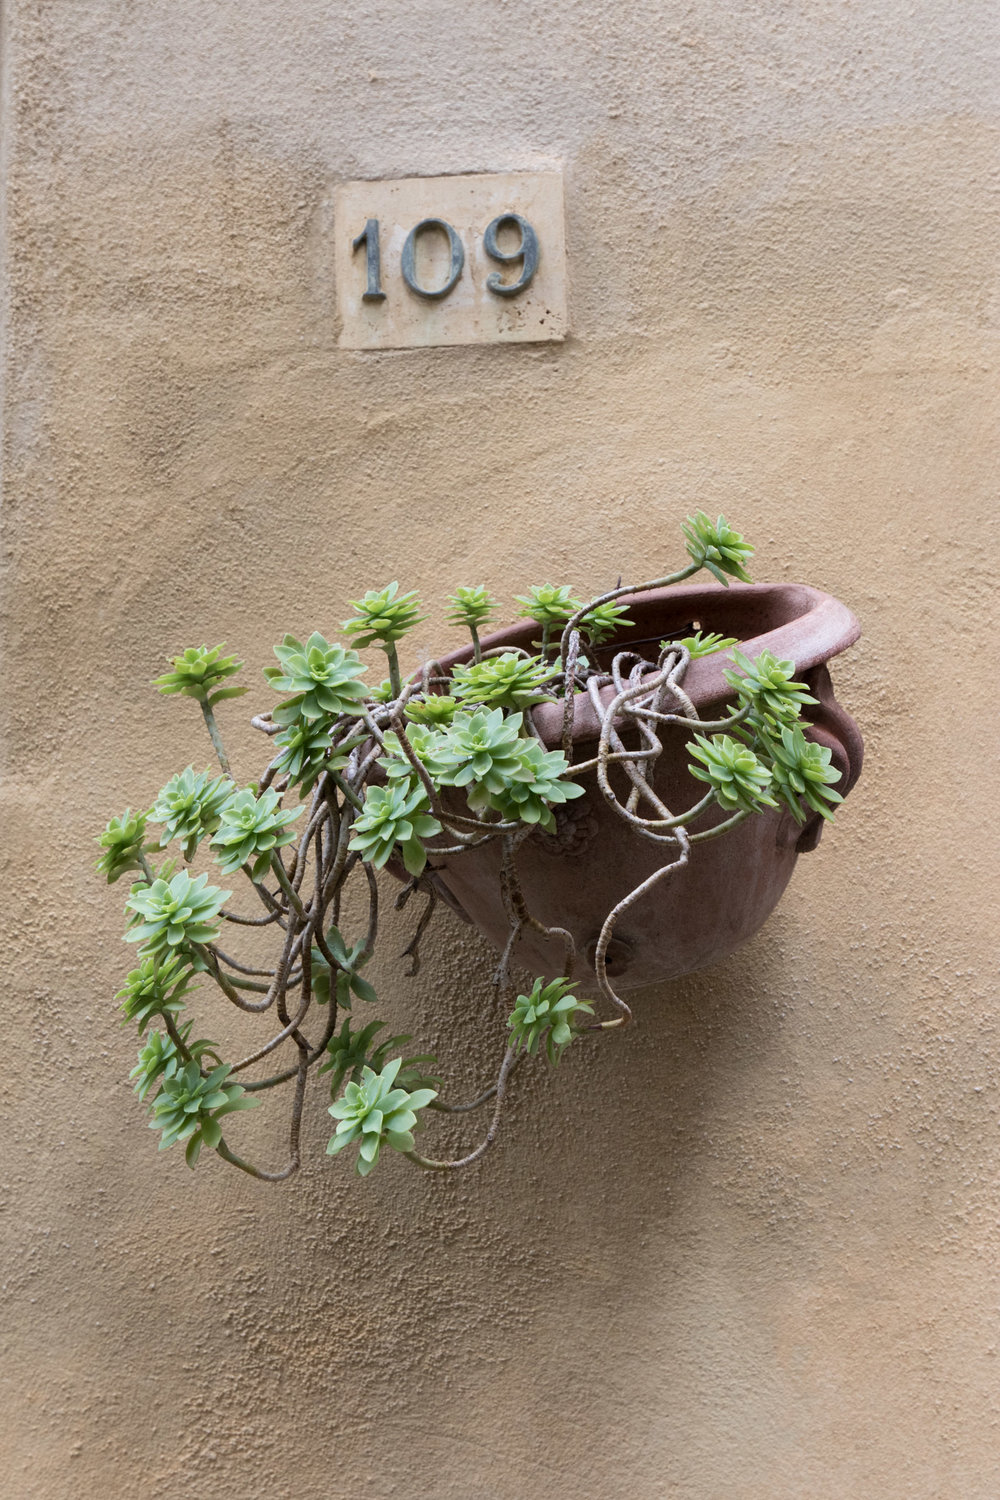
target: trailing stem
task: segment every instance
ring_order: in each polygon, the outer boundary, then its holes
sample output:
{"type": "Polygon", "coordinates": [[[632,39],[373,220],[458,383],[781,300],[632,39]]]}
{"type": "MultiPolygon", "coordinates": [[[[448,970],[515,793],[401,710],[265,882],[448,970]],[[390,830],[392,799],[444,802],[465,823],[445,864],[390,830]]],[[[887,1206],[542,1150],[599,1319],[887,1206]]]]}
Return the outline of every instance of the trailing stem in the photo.
{"type": "Polygon", "coordinates": [[[200,704],[205,724],[212,741],[220,767],[227,776],[231,776],[232,772],[229,760],[213,710],[207,700],[201,699],[200,704]]]}

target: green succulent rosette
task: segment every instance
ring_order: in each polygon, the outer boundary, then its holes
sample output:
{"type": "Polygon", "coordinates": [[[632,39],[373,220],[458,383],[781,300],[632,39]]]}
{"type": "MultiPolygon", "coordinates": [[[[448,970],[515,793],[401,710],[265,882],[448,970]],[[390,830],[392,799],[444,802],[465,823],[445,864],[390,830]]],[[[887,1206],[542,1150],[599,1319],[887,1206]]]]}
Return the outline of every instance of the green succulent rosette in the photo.
{"type": "Polygon", "coordinates": [[[399,583],[395,581],[383,589],[368,591],[361,600],[351,600],[356,615],[343,623],[344,632],[356,637],[358,645],[363,648],[374,642],[384,648],[396,642],[427,617],[420,613],[422,607],[415,591],[399,594],[399,583]]]}
{"type": "Polygon", "coordinates": [[[677,645],[687,650],[692,660],[727,650],[737,644],[737,638],[725,637],[718,633],[697,631],[693,635],[682,638],[677,641],[660,641],[660,651],[664,652],[677,645]]]}
{"type": "MultiPolygon", "coordinates": [[[[377,1073],[385,1066],[390,1051],[403,1048],[412,1040],[409,1034],[393,1035],[373,1046],[377,1033],[384,1028],[386,1022],[374,1020],[356,1032],[352,1031],[350,1017],[346,1017],[339,1031],[327,1045],[328,1060],[319,1067],[318,1073],[330,1072],[331,1098],[335,1100],[347,1078],[356,1084],[362,1082],[362,1072],[365,1066],[377,1073]]],[[[400,1058],[395,1080],[399,1088],[412,1089],[437,1086],[441,1079],[426,1072],[425,1065],[436,1066],[437,1059],[432,1053],[400,1058]]]]}
{"type": "Polygon", "coordinates": [[[336,964],[332,971],[324,952],[318,946],[311,949],[313,995],[320,1005],[330,1001],[331,984],[335,985],[336,1002],[341,1009],[351,1010],[352,996],[373,1004],[378,998],[375,988],[358,971],[368,963],[371,956],[364,939],[360,939],[349,948],[336,925],[330,925],[325,938],[325,946],[336,964]]]}
{"type": "Polygon", "coordinates": [[[549,629],[564,624],[582,607],[582,601],[575,598],[570,585],[560,586],[545,584],[530,587],[525,596],[515,596],[515,602],[522,606],[517,618],[529,618],[549,629]]]}
{"type": "Polygon", "coordinates": [[[794,680],[795,665],[791,660],[778,660],[766,649],[753,660],[737,650],[730,654],[739,671],[726,670],[724,678],[736,691],[741,706],[749,706],[748,729],[758,724],[770,728],[793,724],[798,720],[804,706],[817,704],[818,700],[809,693],[806,684],[794,680]]]}
{"type": "Polygon", "coordinates": [[[456,665],[453,671],[453,695],[464,704],[477,704],[492,708],[519,710],[552,700],[552,694],[545,689],[557,673],[557,669],[539,657],[524,657],[514,652],[506,652],[496,656],[489,656],[479,662],[456,665]]]}
{"type": "Polygon", "coordinates": [[[142,869],[142,856],[145,852],[144,841],[148,813],[133,813],[127,808],[120,818],[112,818],[96,840],[104,852],[95,863],[98,871],[105,875],[108,883],[114,883],[126,873],[142,869]]]}
{"type": "Polygon", "coordinates": [[[189,959],[183,954],[173,953],[160,960],[150,957],[144,958],[136,969],[129,972],[125,985],[115,998],[120,1001],[124,1024],[135,1023],[141,1035],[152,1020],[159,1016],[177,1016],[183,1009],[193,976],[189,959]]]}
{"type": "Polygon", "coordinates": [[[552,808],[584,795],[584,787],[567,778],[568,764],[562,751],[547,751],[536,739],[520,741],[518,774],[507,779],[500,790],[493,792],[484,784],[473,783],[468,794],[469,807],[477,812],[487,806],[500,813],[505,821],[520,821],[553,832],[556,826],[552,808]]]}
{"type": "Polygon", "coordinates": [[[252,878],[258,881],[264,878],[271,866],[272,853],[294,841],[295,833],[289,825],[302,815],[304,808],[282,809],[278,792],[268,789],[256,797],[250,788],[234,793],[222,810],[219,826],[211,841],[211,847],[224,874],[231,874],[245,866],[249,868],[252,878]]]}
{"type": "MultiPolygon", "coordinates": [[[[406,730],[406,738],[412,751],[427,771],[433,783],[441,786],[446,767],[445,759],[450,741],[449,728],[418,724],[409,724],[406,730]]],[[[404,751],[398,735],[392,730],[383,735],[384,755],[378,760],[390,783],[399,783],[414,791],[423,786],[418,773],[404,751]]]]}
{"type": "Polygon", "coordinates": [[[525,779],[524,749],[527,743],[522,737],[523,713],[505,714],[501,708],[458,713],[434,754],[436,778],[443,784],[462,788],[474,783],[488,793],[502,792],[512,779],[525,779]]]}
{"type": "Polygon", "coordinates": [[[833,820],[833,807],[844,800],[831,784],[841,779],[841,772],[832,765],[832,750],[806,739],[801,727],[785,725],[776,736],[767,736],[763,741],[763,748],[769,755],[773,788],[799,823],[805,822],[807,814],[802,809],[802,802],[829,822],[833,820]]]}
{"type": "Polygon", "coordinates": [[[534,1056],[543,1043],[549,1062],[556,1065],[565,1049],[578,1033],[580,1018],[594,1014],[592,1004],[577,998],[573,993],[577,986],[563,977],[547,983],[541,978],[536,978],[530,993],[518,995],[513,1012],[508,1019],[512,1046],[517,1050],[522,1049],[534,1056]]]}
{"type": "Polygon", "coordinates": [[[186,1143],[185,1156],[189,1167],[195,1165],[203,1145],[216,1149],[222,1140],[221,1119],[230,1113],[255,1107],[258,1101],[248,1096],[241,1085],[227,1081],[232,1067],[222,1063],[205,1076],[195,1060],[164,1074],[160,1091],[153,1102],[150,1128],[161,1130],[159,1149],[164,1150],[178,1143],[186,1143]]]}
{"type": "Polygon", "coordinates": [[[349,751],[344,749],[332,750],[332,732],[327,721],[311,721],[303,719],[292,723],[274,739],[279,753],[272,762],[271,768],[275,774],[287,777],[289,785],[297,787],[302,798],[309,794],[324,771],[341,771],[348,765],[349,751]]]}
{"type": "Polygon", "coordinates": [[[681,526],[687,541],[687,551],[697,566],[706,568],[719,582],[728,587],[729,577],[734,577],[740,581],[750,583],[751,579],[745,568],[755,549],[744,541],[742,536],[730,527],[722,514],[714,524],[702,510],[693,515],[681,526]]]}
{"type": "Polygon", "coordinates": [[[209,885],[207,873],[194,877],[181,870],[170,879],[156,878],[151,882],[134,885],[125,907],[134,913],[136,919],[125,935],[125,941],[143,944],[142,955],[152,957],[190,951],[192,946],[212,943],[219,934],[214,919],[231,893],[209,885]]]}
{"type": "Polygon", "coordinates": [[[172,1076],[192,1058],[197,1063],[205,1054],[214,1056],[215,1043],[207,1039],[189,1040],[194,1021],[190,1020],[175,1030],[182,1047],[178,1048],[173,1036],[167,1032],[154,1028],[147,1031],[144,1044],[139,1051],[137,1065],[128,1076],[136,1080],[134,1088],[141,1102],[145,1099],[155,1084],[165,1076],[172,1076]]]}
{"type": "Polygon", "coordinates": [[[447,726],[451,723],[459,706],[458,700],[448,695],[429,695],[424,698],[412,698],[406,702],[405,717],[409,722],[431,727],[447,726]]]}
{"type": "MultiPolygon", "coordinates": [[[[129,1076],[135,1080],[134,1089],[140,1100],[144,1101],[150,1091],[161,1078],[176,1071],[182,1065],[183,1059],[174,1041],[167,1032],[154,1028],[147,1033],[146,1040],[138,1055],[138,1061],[129,1076]]],[[[190,1021],[180,1032],[182,1041],[186,1040],[186,1033],[190,1031],[191,1025],[190,1021]]]]}
{"type": "Polygon", "coordinates": [[[171,669],[152,683],[165,695],[180,694],[190,697],[209,707],[224,699],[237,697],[249,690],[241,686],[223,686],[226,680],[237,673],[243,665],[235,656],[222,656],[225,642],[214,648],[204,646],[187,648],[179,655],[171,659],[171,669]]]}
{"type": "Polygon", "coordinates": [[[495,618],[497,606],[494,598],[483,585],[457,588],[454,594],[448,596],[448,603],[452,606],[445,616],[449,624],[466,627],[475,632],[495,618]]]}
{"type": "Polygon", "coordinates": [[[621,630],[633,627],[635,623],[627,614],[628,606],[612,602],[606,602],[591,609],[581,618],[580,629],[587,637],[591,645],[595,647],[614,637],[621,630]]]}
{"type": "Polygon", "coordinates": [[[415,876],[423,872],[427,857],[422,841],[442,832],[442,824],[430,813],[427,795],[422,783],[409,780],[391,781],[386,787],[368,786],[362,812],[356,819],[348,847],[377,869],[384,868],[397,845],[406,870],[415,876]]]}
{"type": "Polygon", "coordinates": [[[222,809],[237,788],[226,774],[213,778],[209,770],[199,774],[190,766],[173,777],[161,790],[149,816],[149,822],[164,825],[158,845],[163,848],[176,838],[180,843],[185,860],[191,861],[202,838],[214,832],[218,828],[222,809]]]}
{"type": "Polygon", "coordinates": [[[723,810],[730,813],[739,811],[754,812],[765,806],[777,806],[770,794],[771,772],[743,742],[723,734],[717,734],[710,737],[698,735],[686,747],[701,764],[689,766],[691,775],[709,785],[723,810]]]}
{"type": "Polygon", "coordinates": [[[331,643],[315,631],[304,644],[289,633],[274,650],[280,666],[264,668],[264,675],[277,691],[293,695],[272,712],[272,721],[285,727],[300,720],[328,722],[342,715],[358,715],[369,688],[360,679],[367,670],[355,651],[331,643]]]}
{"type": "Polygon", "coordinates": [[[418,1122],[417,1113],[438,1096],[432,1088],[419,1088],[411,1092],[393,1085],[403,1063],[400,1057],[389,1062],[379,1073],[363,1065],[360,1082],[347,1082],[343,1096],[330,1106],[329,1113],[340,1122],[327,1147],[327,1154],[335,1155],[354,1143],[359,1147],[356,1169],[359,1175],[367,1176],[377,1164],[382,1144],[399,1151],[411,1151],[414,1146],[413,1130],[418,1122]]]}

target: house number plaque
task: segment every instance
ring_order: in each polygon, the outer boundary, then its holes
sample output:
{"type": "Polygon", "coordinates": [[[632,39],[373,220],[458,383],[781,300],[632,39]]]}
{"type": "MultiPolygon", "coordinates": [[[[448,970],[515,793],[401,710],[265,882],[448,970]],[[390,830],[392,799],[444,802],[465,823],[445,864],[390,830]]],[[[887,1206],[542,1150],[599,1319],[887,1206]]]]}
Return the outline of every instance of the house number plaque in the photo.
{"type": "Polygon", "coordinates": [[[562,177],[555,171],[347,182],[337,189],[335,216],[337,293],[341,348],[372,349],[501,342],[534,342],[564,339],[567,323],[562,177]]]}

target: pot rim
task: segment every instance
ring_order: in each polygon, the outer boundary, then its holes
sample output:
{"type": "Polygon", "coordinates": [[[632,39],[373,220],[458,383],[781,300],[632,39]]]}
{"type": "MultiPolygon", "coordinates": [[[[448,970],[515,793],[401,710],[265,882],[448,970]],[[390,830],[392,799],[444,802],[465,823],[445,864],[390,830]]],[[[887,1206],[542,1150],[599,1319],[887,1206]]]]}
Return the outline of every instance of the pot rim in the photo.
{"type": "MultiPolygon", "coordinates": [[[[797,675],[809,671],[849,648],[861,635],[861,625],[851,610],[837,598],[811,586],[797,583],[733,583],[728,586],[713,584],[681,585],[623,596],[619,599],[637,615],[650,612],[663,603],[679,606],[681,616],[697,601],[731,599],[781,600],[788,616],[772,629],[739,639],[739,650],[753,657],[768,649],[779,660],[793,660],[797,675]]],[[[684,682],[684,689],[700,711],[734,694],[722,674],[733,665],[729,650],[691,661],[684,682]]],[[[561,702],[540,704],[531,712],[536,727],[546,744],[557,745],[561,740],[564,710],[561,702]]],[[[588,695],[579,694],[574,701],[573,742],[598,739],[601,727],[588,695]]],[[[483,638],[483,648],[526,645],[539,628],[533,621],[505,627],[483,638]]],[[[437,659],[445,673],[474,657],[471,645],[437,659]]],[[[617,694],[613,685],[601,690],[601,701],[607,706],[617,694]]],[[[624,634],[621,649],[628,649],[629,633],[624,634]]]]}

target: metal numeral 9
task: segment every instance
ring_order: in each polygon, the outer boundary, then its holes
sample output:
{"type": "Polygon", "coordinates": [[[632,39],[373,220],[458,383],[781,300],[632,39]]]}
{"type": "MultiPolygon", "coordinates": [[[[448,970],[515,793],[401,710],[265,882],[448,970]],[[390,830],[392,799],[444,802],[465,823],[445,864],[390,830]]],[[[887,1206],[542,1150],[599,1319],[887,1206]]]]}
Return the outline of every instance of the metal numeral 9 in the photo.
{"type": "Polygon", "coordinates": [[[522,261],[521,275],[513,282],[505,283],[499,273],[493,273],[487,279],[486,284],[489,290],[502,297],[513,297],[525,290],[534,276],[539,261],[539,244],[537,235],[530,223],[517,213],[509,212],[495,218],[488,226],[484,233],[483,240],[484,249],[491,258],[505,264],[522,261]],[[520,244],[516,250],[505,252],[499,248],[498,233],[505,225],[516,225],[520,232],[520,244]]]}

